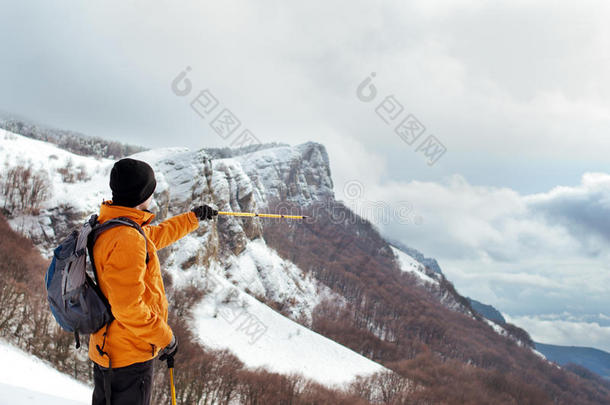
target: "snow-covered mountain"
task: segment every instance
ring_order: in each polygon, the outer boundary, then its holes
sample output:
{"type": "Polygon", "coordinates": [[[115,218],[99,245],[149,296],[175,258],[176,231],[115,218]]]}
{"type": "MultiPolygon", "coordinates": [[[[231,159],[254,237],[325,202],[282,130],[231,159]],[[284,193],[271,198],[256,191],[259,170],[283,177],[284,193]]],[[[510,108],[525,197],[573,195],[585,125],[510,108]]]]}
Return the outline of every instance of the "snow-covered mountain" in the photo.
{"type": "MultiPolygon", "coordinates": [[[[401,370],[400,378],[420,379],[418,387],[435,385],[422,374],[410,374],[409,363],[423,352],[426,370],[443,367],[425,354],[435,353],[439,358],[457,360],[452,367],[466,367],[460,375],[466,376],[472,364],[476,364],[478,383],[484,385],[486,369],[498,365],[519,375],[526,369],[544,370],[534,376],[554,394],[569,397],[548,375],[554,372],[533,350],[527,333],[509,324],[500,326],[481,317],[444,276],[436,262],[416,250],[384,239],[369,222],[336,220],[355,215],[334,198],[329,158],[323,145],[309,142],[295,146],[273,144],[232,151],[178,148],[164,148],[139,152],[131,156],[148,162],[155,170],[157,185],[151,210],[157,214],[156,222],[188,210],[197,205],[209,204],[221,211],[307,213],[313,221],[303,220],[278,221],[254,217],[220,216],[202,223],[198,229],[159,253],[171,295],[192,290],[198,293],[183,315],[196,341],[210,350],[227,349],[251,369],[260,368],[283,374],[299,373],[326,386],[343,387],[361,377],[388,370],[380,363],[391,364],[401,370]],[[347,215],[333,218],[330,210],[347,215]]],[[[0,195],[0,208],[8,218],[11,228],[30,238],[47,258],[60,239],[99,209],[100,202],[112,196],[107,182],[114,160],[73,154],[54,145],[0,130],[0,181],[22,179],[37,193],[10,193],[5,186],[0,195]],[[23,203],[29,198],[36,200],[30,205],[23,203]]],[[[413,382],[394,382],[412,393],[420,391],[413,382]]],[[[381,393],[378,379],[379,387],[357,394],[372,397],[381,393]]]]}
{"type": "MultiPolygon", "coordinates": [[[[164,250],[164,267],[171,276],[176,286],[196,285],[212,293],[195,309],[198,316],[196,323],[202,343],[211,347],[232,349],[247,364],[284,372],[301,371],[308,377],[325,382],[345,382],[360,374],[368,374],[379,371],[381,367],[337,344],[294,322],[297,318],[305,325],[311,325],[312,309],[324,298],[341,298],[293,264],[282,259],[262,239],[263,218],[219,217],[215,223],[203,224],[200,229],[164,250]],[[237,344],[246,334],[234,333],[237,326],[218,317],[227,307],[237,305],[253,318],[264,323],[266,337],[251,347],[237,344]],[[308,347],[328,347],[328,353],[322,350],[316,352],[322,356],[316,359],[291,352],[295,359],[289,360],[291,350],[299,340],[308,342],[308,347]],[[270,310],[252,296],[275,302],[287,303],[285,310],[290,319],[270,310]],[[281,340],[285,338],[287,351],[276,362],[272,362],[281,340]],[[334,364],[329,359],[337,358],[346,359],[352,355],[356,360],[347,360],[348,368],[340,361],[334,364]],[[327,370],[343,370],[333,378],[327,370]],[[226,336],[233,336],[238,340],[232,343],[226,336]]],[[[335,198],[327,153],[322,145],[309,142],[295,147],[280,146],[226,158],[212,159],[205,150],[193,151],[186,148],[163,148],[137,153],[131,157],[146,161],[155,168],[157,183],[152,210],[160,220],[187,210],[197,204],[210,203],[222,211],[266,212],[270,200],[289,201],[303,206],[335,198]]],[[[11,166],[32,164],[33,168],[47,172],[51,189],[38,215],[17,214],[8,221],[14,229],[29,236],[49,258],[55,243],[81,221],[97,211],[102,200],[111,198],[107,180],[114,160],[79,156],[48,143],[0,130],[0,164],[11,166]],[[83,172],[82,179],[71,182],[64,181],[66,167],[83,172]]],[[[421,279],[423,287],[434,290],[449,307],[467,312],[452,296],[439,288],[439,281],[445,276],[431,270],[398,248],[392,248],[400,267],[421,279]]]]}

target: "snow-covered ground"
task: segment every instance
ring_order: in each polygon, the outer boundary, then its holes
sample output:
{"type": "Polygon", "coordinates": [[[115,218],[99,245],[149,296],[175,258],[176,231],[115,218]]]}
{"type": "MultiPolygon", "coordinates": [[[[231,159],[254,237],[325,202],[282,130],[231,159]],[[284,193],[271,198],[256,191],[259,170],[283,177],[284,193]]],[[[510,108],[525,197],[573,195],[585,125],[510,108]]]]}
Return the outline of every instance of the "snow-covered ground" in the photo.
{"type": "Polygon", "coordinates": [[[3,340],[0,340],[0,395],[0,405],[20,405],[25,404],[64,405],[91,404],[92,388],[56,370],[41,360],[11,345],[3,340]]]}

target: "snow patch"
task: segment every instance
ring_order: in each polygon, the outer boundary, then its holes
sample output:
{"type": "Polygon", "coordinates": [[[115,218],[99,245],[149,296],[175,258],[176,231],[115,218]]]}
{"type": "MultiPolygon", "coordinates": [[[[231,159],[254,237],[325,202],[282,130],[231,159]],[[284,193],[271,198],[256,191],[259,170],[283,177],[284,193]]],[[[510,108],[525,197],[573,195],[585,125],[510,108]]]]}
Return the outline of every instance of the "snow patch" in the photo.
{"type": "Polygon", "coordinates": [[[547,356],[545,356],[540,352],[532,348],[531,351],[536,355],[544,360],[547,360],[547,363],[548,361],[546,357],[547,356]]]}
{"type": "Polygon", "coordinates": [[[505,337],[509,336],[507,331],[499,325],[496,323],[488,319],[483,317],[484,322],[487,324],[498,334],[505,337]]]}
{"type": "Polygon", "coordinates": [[[403,272],[408,272],[414,275],[423,283],[438,284],[438,280],[437,280],[426,274],[425,266],[407,254],[393,246],[390,246],[395,256],[399,263],[400,267],[403,272]]]}

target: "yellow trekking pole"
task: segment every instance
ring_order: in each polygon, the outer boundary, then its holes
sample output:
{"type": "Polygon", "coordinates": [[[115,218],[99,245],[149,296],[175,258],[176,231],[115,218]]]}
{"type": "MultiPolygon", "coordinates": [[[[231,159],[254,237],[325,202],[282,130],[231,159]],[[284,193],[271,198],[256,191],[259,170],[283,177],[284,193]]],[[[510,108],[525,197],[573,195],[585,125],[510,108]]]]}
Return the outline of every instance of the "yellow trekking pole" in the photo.
{"type": "Polygon", "coordinates": [[[257,213],[237,212],[230,212],[218,211],[218,215],[242,216],[247,217],[258,217],[275,218],[298,219],[303,219],[309,217],[302,215],[294,215],[272,214],[257,213]]]}
{"type": "Polygon", "coordinates": [[[176,405],[176,399],[174,383],[173,372],[173,368],[170,368],[170,375],[171,389],[171,393],[172,405],[176,405]]]}
{"type": "Polygon", "coordinates": [[[174,360],[173,356],[171,356],[167,358],[167,364],[169,371],[170,377],[170,381],[171,401],[172,405],[176,405],[176,398],[174,382],[174,377],[173,373],[174,367],[174,360]]]}

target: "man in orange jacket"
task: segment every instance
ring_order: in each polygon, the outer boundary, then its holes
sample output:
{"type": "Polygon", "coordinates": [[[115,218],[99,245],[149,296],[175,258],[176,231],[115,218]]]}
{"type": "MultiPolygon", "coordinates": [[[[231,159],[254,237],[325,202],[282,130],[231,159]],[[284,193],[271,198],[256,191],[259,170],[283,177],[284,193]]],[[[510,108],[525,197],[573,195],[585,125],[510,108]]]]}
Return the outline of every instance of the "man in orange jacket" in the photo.
{"type": "Polygon", "coordinates": [[[127,158],[115,163],[109,176],[113,199],[102,203],[98,219],[102,223],[112,218],[125,217],[141,226],[142,234],[138,229],[127,226],[120,226],[107,230],[100,235],[93,248],[93,256],[100,289],[108,299],[114,319],[108,326],[89,336],[89,357],[94,363],[94,380],[93,405],[150,404],[152,389],[153,360],[159,353],[161,359],[174,356],[177,350],[177,341],[168,323],[168,305],[161,274],[157,251],[176,241],[197,228],[200,220],[213,218],[219,212],[206,205],[200,206],[190,211],[171,218],[155,226],[149,225],[154,216],[148,209],[151,203],[156,183],[153,169],[145,162],[127,158]]]}

